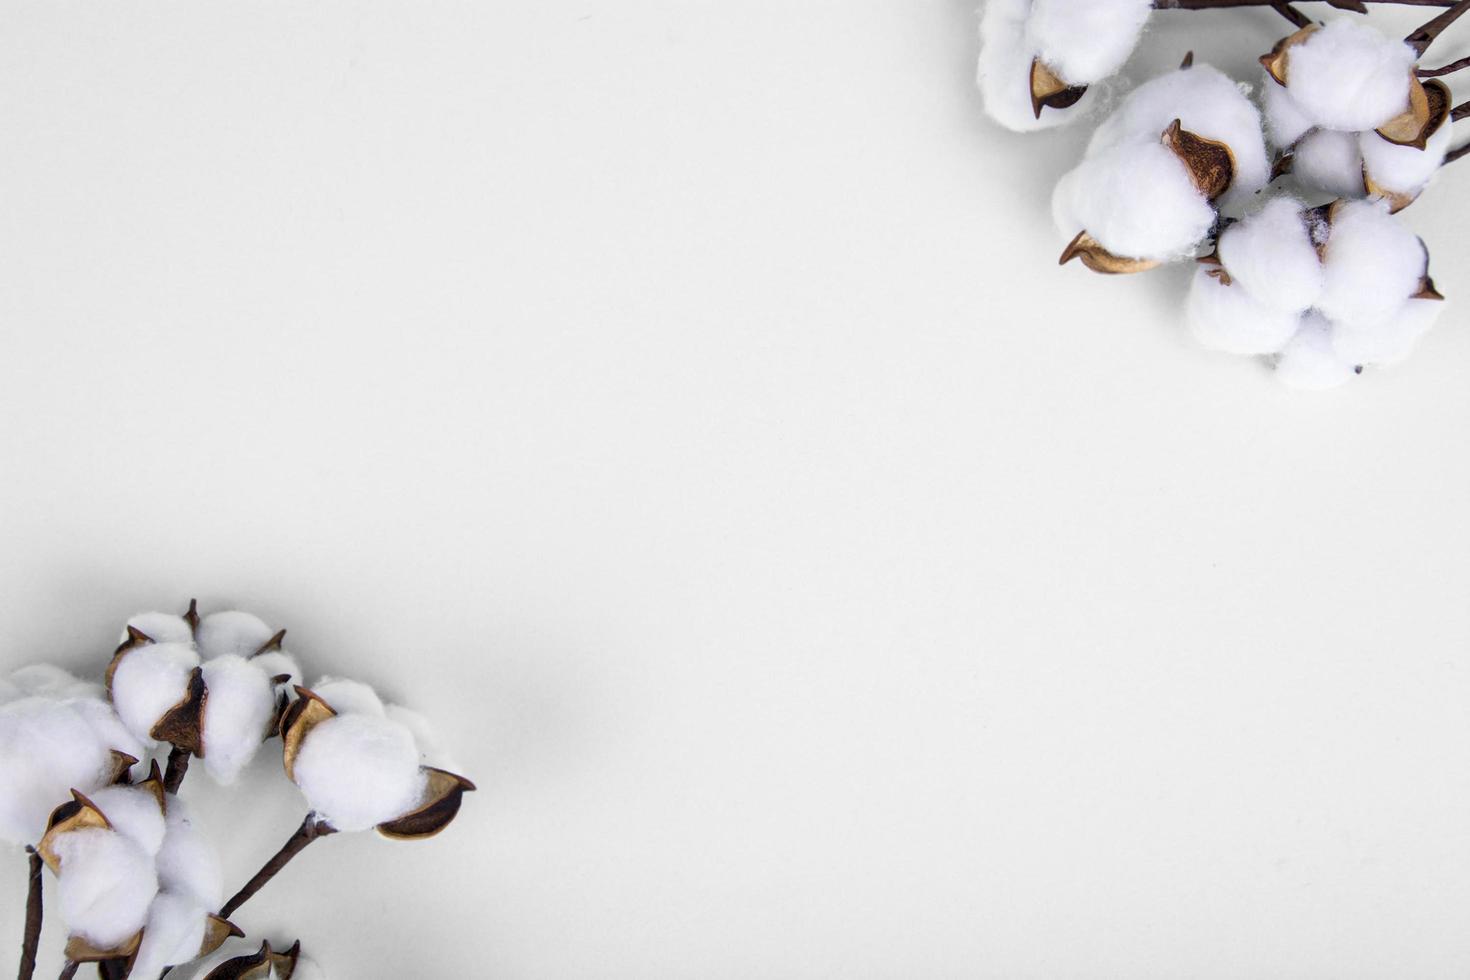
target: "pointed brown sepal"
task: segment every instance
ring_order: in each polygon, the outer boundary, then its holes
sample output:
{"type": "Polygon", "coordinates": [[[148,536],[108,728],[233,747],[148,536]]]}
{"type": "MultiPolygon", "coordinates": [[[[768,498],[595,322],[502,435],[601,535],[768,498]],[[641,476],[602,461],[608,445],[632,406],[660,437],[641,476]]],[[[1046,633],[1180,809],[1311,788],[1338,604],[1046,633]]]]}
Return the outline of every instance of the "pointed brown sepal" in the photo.
{"type": "Polygon", "coordinates": [[[1269,180],[1274,181],[1292,172],[1294,165],[1294,150],[1288,149],[1279,153],[1274,160],[1269,180]]]}
{"type": "Polygon", "coordinates": [[[1194,63],[1194,50],[1188,50],[1179,65],[1180,70],[1186,70],[1192,68],[1194,63]]]}
{"type": "Polygon", "coordinates": [[[188,608],[182,617],[189,626],[192,633],[197,634],[197,630],[200,622],[200,618],[197,608],[197,599],[191,598],[189,602],[188,608]]]}
{"type": "Polygon", "coordinates": [[[1057,76],[1053,70],[1038,58],[1034,58],[1032,64],[1030,74],[1031,102],[1035,118],[1039,119],[1043,108],[1064,109],[1075,105],[1087,91],[1087,86],[1072,86],[1057,76]]]}
{"type": "Polygon", "coordinates": [[[99,949],[78,935],[71,935],[67,941],[64,954],[67,959],[78,963],[93,962],[116,959],[125,959],[135,954],[141,944],[142,932],[139,932],[119,946],[109,949],[99,949]]]}
{"type": "Polygon", "coordinates": [[[1364,191],[1367,196],[1384,200],[1389,204],[1389,210],[1391,214],[1397,214],[1413,203],[1417,198],[1417,194],[1407,194],[1388,190],[1379,185],[1372,177],[1365,162],[1362,169],[1362,175],[1364,191]]]}
{"type": "Polygon", "coordinates": [[[1419,299],[1439,301],[1443,301],[1445,298],[1435,287],[1433,280],[1427,274],[1421,278],[1419,290],[1410,297],[1412,299],[1419,299]]]}
{"type": "Polygon", "coordinates": [[[280,650],[287,631],[285,628],[279,630],[253,653],[252,657],[266,653],[280,650]]]}
{"type": "Polygon", "coordinates": [[[1201,265],[1208,267],[1206,274],[1214,278],[1223,285],[1228,286],[1232,285],[1233,279],[1225,269],[1216,251],[1207,255],[1201,256],[1195,260],[1201,265]]]}
{"type": "Polygon", "coordinates": [[[212,913],[206,920],[205,933],[197,957],[209,956],[220,948],[226,940],[233,937],[238,938],[245,936],[243,931],[230,921],[212,913]]]}
{"type": "Polygon", "coordinates": [[[167,814],[167,793],[164,780],[157,760],[153,760],[150,765],[148,776],[136,784],[138,788],[146,790],[152,794],[157,802],[161,813],[167,814]]]}
{"type": "Polygon", "coordinates": [[[270,956],[275,976],[279,980],[291,980],[300,956],[301,944],[298,939],[286,950],[280,953],[271,952],[270,956]]]}
{"type": "Polygon", "coordinates": [[[1287,85],[1288,73],[1288,58],[1290,48],[1302,43],[1316,31],[1320,29],[1320,25],[1313,23],[1278,41],[1272,50],[1258,59],[1260,63],[1274,81],[1283,86],[1287,85]]]}
{"type": "Polygon", "coordinates": [[[287,776],[294,781],[294,764],[303,742],[313,727],[337,714],[328,703],[313,692],[303,686],[295,686],[298,699],[290,704],[283,714],[280,725],[283,744],[283,762],[287,776]]]}
{"type": "Polygon", "coordinates": [[[151,738],[171,744],[197,757],[203,758],[205,754],[202,733],[202,717],[208,694],[201,667],[195,667],[189,676],[186,696],[163,715],[150,732],[151,738]]]}
{"type": "Polygon", "coordinates": [[[110,775],[106,782],[113,785],[131,783],[131,769],[139,760],[128,754],[113,749],[110,753],[111,759],[110,775]]]}
{"type": "Polygon", "coordinates": [[[1448,88],[1437,79],[1422,83],[1416,76],[1410,75],[1409,109],[1377,129],[1376,133],[1388,142],[1421,150],[1426,148],[1428,140],[1449,118],[1452,100],[1448,88]]]}
{"type": "Polygon", "coordinates": [[[422,839],[434,836],[448,826],[459,812],[464,792],[474,791],[477,787],[469,780],[456,774],[426,766],[424,770],[428,778],[424,800],[416,809],[394,820],[378,825],[377,830],[385,837],[404,840],[422,839]]]}
{"type": "Polygon", "coordinates": [[[1145,271],[1159,265],[1159,261],[1123,257],[1115,255],[1106,249],[1084,230],[1077,235],[1065,248],[1059,259],[1059,264],[1063,265],[1075,258],[1080,259],[1086,267],[1095,272],[1106,274],[1129,274],[1145,271]]]}
{"type": "Polygon", "coordinates": [[[1225,143],[1205,138],[1183,129],[1181,119],[1175,119],[1161,135],[1161,140],[1185,165],[1197,190],[1212,203],[1229,189],[1233,181],[1235,165],[1233,153],[1225,143]]]}
{"type": "Polygon", "coordinates": [[[73,800],[59,806],[49,816],[47,829],[35,849],[52,873],[60,874],[61,860],[55,849],[56,839],[64,834],[85,829],[111,829],[111,824],[103,813],[84,795],[78,791],[72,790],[73,800]]]}
{"type": "Polygon", "coordinates": [[[152,638],[135,627],[129,624],[125,628],[126,635],[121,643],[115,650],[105,672],[105,684],[110,696],[114,674],[123,657],[130,651],[138,647],[155,643],[152,638]]]}
{"type": "Polygon", "coordinates": [[[273,964],[271,946],[266,940],[255,953],[244,955],[230,959],[218,965],[203,980],[266,980],[270,975],[273,964]]]}

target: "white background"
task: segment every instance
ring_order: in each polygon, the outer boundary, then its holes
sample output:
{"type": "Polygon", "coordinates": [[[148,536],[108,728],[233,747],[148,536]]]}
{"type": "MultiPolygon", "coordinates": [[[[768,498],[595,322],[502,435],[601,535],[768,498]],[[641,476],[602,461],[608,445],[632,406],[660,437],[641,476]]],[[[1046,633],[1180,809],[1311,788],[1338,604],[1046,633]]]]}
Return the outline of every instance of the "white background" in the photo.
{"type": "MultiPolygon", "coordinates": [[[[415,846],[344,834],[314,846],[236,918],[254,937],[301,938],[336,977],[1333,977],[1452,977],[1470,972],[1470,382],[1467,162],[1405,215],[1433,248],[1435,280],[1456,304],[1410,363],[1329,394],[1291,394],[1254,363],[1196,350],[1178,322],[1187,269],[1116,281],[1057,264],[1046,199],[1086,133],[1014,137],[985,123],[972,85],[976,17],[972,0],[380,2],[3,2],[0,23],[0,654],[6,668],[40,657],[99,672],[123,618],[141,608],[243,605],[282,625],[315,672],[353,673],[432,715],[481,789],[446,835],[415,846]]],[[[243,881],[305,811],[269,746],[242,788],[208,806],[234,881],[243,881]]],[[[1134,74],[1176,63],[1187,47],[1246,76],[1286,23],[1262,11],[1157,14],[1134,74]]],[[[0,936],[19,936],[24,857],[5,855],[0,936]]],[[[54,975],[62,931],[52,917],[41,975],[54,975]]]]}

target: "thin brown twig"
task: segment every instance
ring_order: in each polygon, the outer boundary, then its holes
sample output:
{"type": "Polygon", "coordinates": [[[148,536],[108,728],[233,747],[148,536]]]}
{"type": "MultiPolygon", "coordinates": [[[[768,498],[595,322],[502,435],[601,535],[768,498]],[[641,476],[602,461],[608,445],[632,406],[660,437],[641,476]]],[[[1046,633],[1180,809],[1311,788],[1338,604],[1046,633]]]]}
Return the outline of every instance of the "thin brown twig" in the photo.
{"type": "Polygon", "coordinates": [[[22,948],[17,980],[31,980],[34,974],[43,916],[43,889],[42,872],[44,865],[40,856],[33,847],[26,847],[29,856],[27,898],[22,948]]]}
{"type": "Polygon", "coordinates": [[[1289,3],[1283,1],[1271,3],[1272,8],[1298,28],[1303,28],[1313,23],[1311,19],[1289,3]]]}
{"type": "Polygon", "coordinates": [[[301,825],[286,843],[220,910],[221,917],[228,918],[267,883],[299,853],[314,840],[337,831],[314,813],[308,813],[301,825]]]}
{"type": "Polygon", "coordinates": [[[64,965],[62,970],[58,976],[58,980],[71,980],[77,972],[80,966],[79,961],[67,960],[64,965]]]}
{"type": "Polygon", "coordinates": [[[188,771],[190,760],[190,752],[175,745],[171,750],[167,760],[164,782],[165,790],[169,793],[177,793],[188,771]]]}
{"type": "Polygon", "coordinates": [[[1418,77],[1423,78],[1441,77],[1458,71],[1470,66],[1470,55],[1435,69],[1427,69],[1421,68],[1417,70],[1418,77]]]}
{"type": "Polygon", "coordinates": [[[1448,164],[1468,155],[1470,155],[1470,142],[1467,142],[1446,155],[1442,165],[1448,164]]]}
{"type": "Polygon", "coordinates": [[[1406,36],[1404,40],[1422,56],[1437,37],[1460,17],[1470,9],[1470,0],[1459,0],[1454,5],[1406,36]]]}
{"type": "Polygon", "coordinates": [[[1450,119],[1452,122],[1460,120],[1470,115],[1470,100],[1452,108],[1450,112],[1450,119]]]}

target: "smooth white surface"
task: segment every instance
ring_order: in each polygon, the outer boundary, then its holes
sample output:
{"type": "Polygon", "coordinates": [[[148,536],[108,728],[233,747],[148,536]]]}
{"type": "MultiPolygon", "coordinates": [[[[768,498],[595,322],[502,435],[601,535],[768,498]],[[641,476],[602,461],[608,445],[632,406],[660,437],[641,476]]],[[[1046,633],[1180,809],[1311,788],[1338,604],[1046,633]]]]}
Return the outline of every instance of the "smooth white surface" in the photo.
{"type": "MultiPolygon", "coordinates": [[[[422,845],[343,835],[317,843],[238,915],[253,937],[303,940],[334,977],[1454,977],[1470,971],[1470,484],[1466,237],[1469,162],[1405,213],[1433,249],[1435,281],[1457,304],[1405,365],[1324,395],[1286,391],[1248,361],[1196,349],[1182,323],[1187,268],[1118,281],[1060,267],[1045,202],[1087,131],[1016,137],[984,122],[973,86],[975,10],[970,0],[442,3],[33,0],[0,4],[0,645],[6,666],[37,655],[100,671],[127,615],[198,595],[205,611],[240,606],[286,627],[307,674],[356,674],[431,716],[481,790],[447,834],[422,845]]],[[[223,847],[231,889],[291,833],[304,809],[268,747],[229,797],[195,774],[184,788],[223,847]]],[[[1245,77],[1287,24],[1268,12],[1158,14],[1134,68],[1175,66],[1186,48],[1245,77]]],[[[24,857],[4,857],[0,942],[19,937],[24,857]]],[[[60,934],[51,917],[40,975],[55,975],[60,934]]]]}

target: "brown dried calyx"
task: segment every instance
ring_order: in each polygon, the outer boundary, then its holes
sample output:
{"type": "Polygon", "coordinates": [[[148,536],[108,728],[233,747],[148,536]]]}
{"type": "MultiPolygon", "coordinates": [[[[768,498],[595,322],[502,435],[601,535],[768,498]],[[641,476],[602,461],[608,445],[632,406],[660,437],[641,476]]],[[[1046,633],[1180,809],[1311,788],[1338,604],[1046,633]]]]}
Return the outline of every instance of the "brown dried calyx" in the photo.
{"type": "Polygon", "coordinates": [[[1234,177],[1235,165],[1234,154],[1227,144],[1200,136],[1182,128],[1182,120],[1176,118],[1163,133],[1160,140],[1183,162],[1197,190],[1212,204],[1231,187],[1234,177]]]}
{"type": "Polygon", "coordinates": [[[1055,71],[1037,57],[1032,62],[1029,80],[1032,106],[1035,117],[1039,119],[1043,108],[1051,108],[1057,110],[1068,108],[1076,104],[1088,90],[1086,85],[1077,86],[1071,85],[1057,75],[1055,71]]]}
{"type": "Polygon", "coordinates": [[[257,952],[232,958],[214,968],[203,980],[291,980],[299,960],[301,944],[298,939],[287,951],[278,953],[272,950],[269,941],[264,941],[257,952]]]}
{"type": "Polygon", "coordinates": [[[1161,264],[1158,260],[1141,259],[1119,256],[1109,251],[1084,230],[1078,233],[1065,248],[1059,259],[1059,264],[1063,265],[1075,258],[1081,260],[1084,266],[1095,272],[1106,274],[1129,274],[1149,270],[1161,264]]]}
{"type": "Polygon", "coordinates": [[[1225,286],[1233,285],[1233,279],[1224,267],[1223,263],[1219,257],[1217,249],[1209,254],[1198,257],[1196,261],[1201,265],[1207,267],[1206,274],[1214,278],[1225,286]]]}
{"type": "Polygon", "coordinates": [[[1429,138],[1450,120],[1452,98],[1449,89],[1437,79],[1423,82],[1412,73],[1409,80],[1409,109],[1377,129],[1376,133],[1388,142],[1421,150],[1426,148],[1429,138]]]}
{"type": "Polygon", "coordinates": [[[1289,69],[1289,59],[1290,49],[1304,42],[1319,29],[1321,25],[1313,23],[1306,26],[1277,42],[1270,52],[1260,57],[1259,61],[1274,81],[1283,86],[1287,84],[1289,69]]]}

